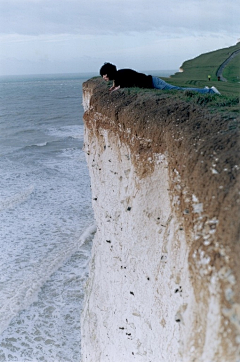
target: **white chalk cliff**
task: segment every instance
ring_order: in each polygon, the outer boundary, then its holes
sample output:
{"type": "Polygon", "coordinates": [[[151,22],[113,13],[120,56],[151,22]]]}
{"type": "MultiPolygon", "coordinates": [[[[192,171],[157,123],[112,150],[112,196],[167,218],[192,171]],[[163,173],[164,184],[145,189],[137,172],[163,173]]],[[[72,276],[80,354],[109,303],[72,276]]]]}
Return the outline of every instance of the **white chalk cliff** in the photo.
{"type": "MultiPolygon", "coordinates": [[[[238,264],[239,248],[236,216],[239,209],[236,176],[237,168],[235,155],[230,157],[230,145],[226,156],[221,147],[217,152],[215,134],[216,120],[195,108],[164,96],[130,94],[126,91],[115,92],[109,95],[105,85],[98,78],[85,83],[83,87],[83,101],[85,112],[85,149],[91,180],[93,205],[97,228],[94,240],[82,320],[82,362],[232,362],[239,362],[240,328],[239,280],[238,264]],[[230,221],[226,214],[230,212],[234,220],[230,221]],[[213,122],[207,129],[204,124],[213,122]],[[209,136],[214,141],[209,146],[209,136]]],[[[227,140],[220,137],[218,144],[227,140]]]]}

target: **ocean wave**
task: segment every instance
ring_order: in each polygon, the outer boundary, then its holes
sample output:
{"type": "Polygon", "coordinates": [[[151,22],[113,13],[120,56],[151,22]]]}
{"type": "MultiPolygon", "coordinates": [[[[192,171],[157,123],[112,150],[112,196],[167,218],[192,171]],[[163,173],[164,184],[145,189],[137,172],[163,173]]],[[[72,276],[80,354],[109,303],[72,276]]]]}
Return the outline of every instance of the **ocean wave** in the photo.
{"type": "Polygon", "coordinates": [[[47,145],[49,143],[47,142],[43,142],[41,143],[33,144],[27,147],[33,147],[31,146],[35,147],[33,146],[38,147],[43,147],[47,145]]]}
{"type": "Polygon", "coordinates": [[[78,94],[77,96],[70,95],[72,96],[66,95],[68,96],[60,96],[56,98],[58,99],[62,99],[60,100],[65,99],[79,99],[79,98],[78,94]]]}
{"type": "Polygon", "coordinates": [[[10,197],[0,200],[0,212],[5,210],[13,208],[22,203],[25,202],[34,191],[35,187],[34,185],[30,185],[30,186],[18,193],[10,197]]]}
{"type": "Polygon", "coordinates": [[[36,263],[32,266],[32,270],[29,270],[22,273],[20,278],[13,279],[2,288],[0,296],[0,334],[7,328],[12,320],[20,311],[29,307],[33,302],[37,301],[39,291],[47,280],[51,277],[51,275],[59,269],[73,254],[79,250],[84,243],[93,238],[96,231],[96,225],[94,224],[86,228],[77,241],[71,242],[64,248],[56,248],[50,253],[48,253],[46,258],[36,264],[36,263]]]}
{"type": "Polygon", "coordinates": [[[63,137],[67,137],[83,139],[84,133],[84,126],[82,125],[74,125],[72,126],[64,126],[60,128],[50,128],[47,130],[47,134],[51,136],[63,137]]]}
{"type": "Polygon", "coordinates": [[[26,150],[30,148],[34,148],[49,147],[54,146],[60,142],[62,142],[62,140],[51,140],[53,141],[48,141],[37,143],[35,143],[22,147],[22,150],[26,150]]]}

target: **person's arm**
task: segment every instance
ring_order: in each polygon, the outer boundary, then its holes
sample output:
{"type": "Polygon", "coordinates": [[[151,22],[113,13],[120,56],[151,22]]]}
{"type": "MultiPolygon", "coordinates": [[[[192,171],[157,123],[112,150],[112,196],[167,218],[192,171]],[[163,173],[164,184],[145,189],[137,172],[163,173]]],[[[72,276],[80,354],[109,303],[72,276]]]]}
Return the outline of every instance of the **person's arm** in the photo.
{"type": "Polygon", "coordinates": [[[112,86],[109,90],[112,92],[117,90],[120,89],[120,86],[114,87],[116,86],[112,86]]]}
{"type": "Polygon", "coordinates": [[[119,86],[115,86],[115,80],[113,80],[113,84],[111,88],[110,87],[109,91],[114,91],[119,89],[120,88],[120,84],[119,86]]]}

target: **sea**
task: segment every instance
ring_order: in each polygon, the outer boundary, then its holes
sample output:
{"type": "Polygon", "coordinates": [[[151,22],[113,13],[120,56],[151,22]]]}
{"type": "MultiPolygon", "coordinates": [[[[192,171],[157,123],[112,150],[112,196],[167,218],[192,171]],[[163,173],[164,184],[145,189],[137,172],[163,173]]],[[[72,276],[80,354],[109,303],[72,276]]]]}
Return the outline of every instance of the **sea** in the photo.
{"type": "MultiPolygon", "coordinates": [[[[83,149],[84,134],[82,98],[82,83],[95,74],[77,74],[10,76],[0,76],[0,83],[0,361],[36,362],[81,362],[81,330],[80,319],[93,237],[96,229],[92,207],[90,179],[83,149]]],[[[165,70],[161,76],[168,76],[165,70]]]]}
{"type": "Polygon", "coordinates": [[[84,293],[84,286],[88,273],[88,263],[91,251],[91,243],[95,230],[95,226],[91,202],[91,192],[90,181],[83,148],[83,134],[82,84],[90,75],[67,75],[23,76],[0,77],[0,361],[42,361],[53,362],[80,361],[80,316],[84,293]]]}

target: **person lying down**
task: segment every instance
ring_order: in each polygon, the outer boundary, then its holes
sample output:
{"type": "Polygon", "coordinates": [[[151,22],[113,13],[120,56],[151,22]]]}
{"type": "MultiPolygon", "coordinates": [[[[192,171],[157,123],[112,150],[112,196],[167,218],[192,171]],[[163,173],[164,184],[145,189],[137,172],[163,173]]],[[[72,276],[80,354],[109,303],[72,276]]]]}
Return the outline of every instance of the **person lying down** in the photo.
{"type": "Polygon", "coordinates": [[[166,82],[160,78],[155,76],[147,75],[143,74],[131,69],[121,69],[117,70],[116,66],[110,63],[105,63],[100,69],[100,74],[105,81],[113,81],[113,86],[108,90],[115,91],[121,88],[127,88],[134,87],[155,89],[166,90],[170,90],[195,91],[202,94],[221,94],[214,86],[210,88],[209,87],[201,88],[196,88],[180,87],[172,85],[166,82]]]}

